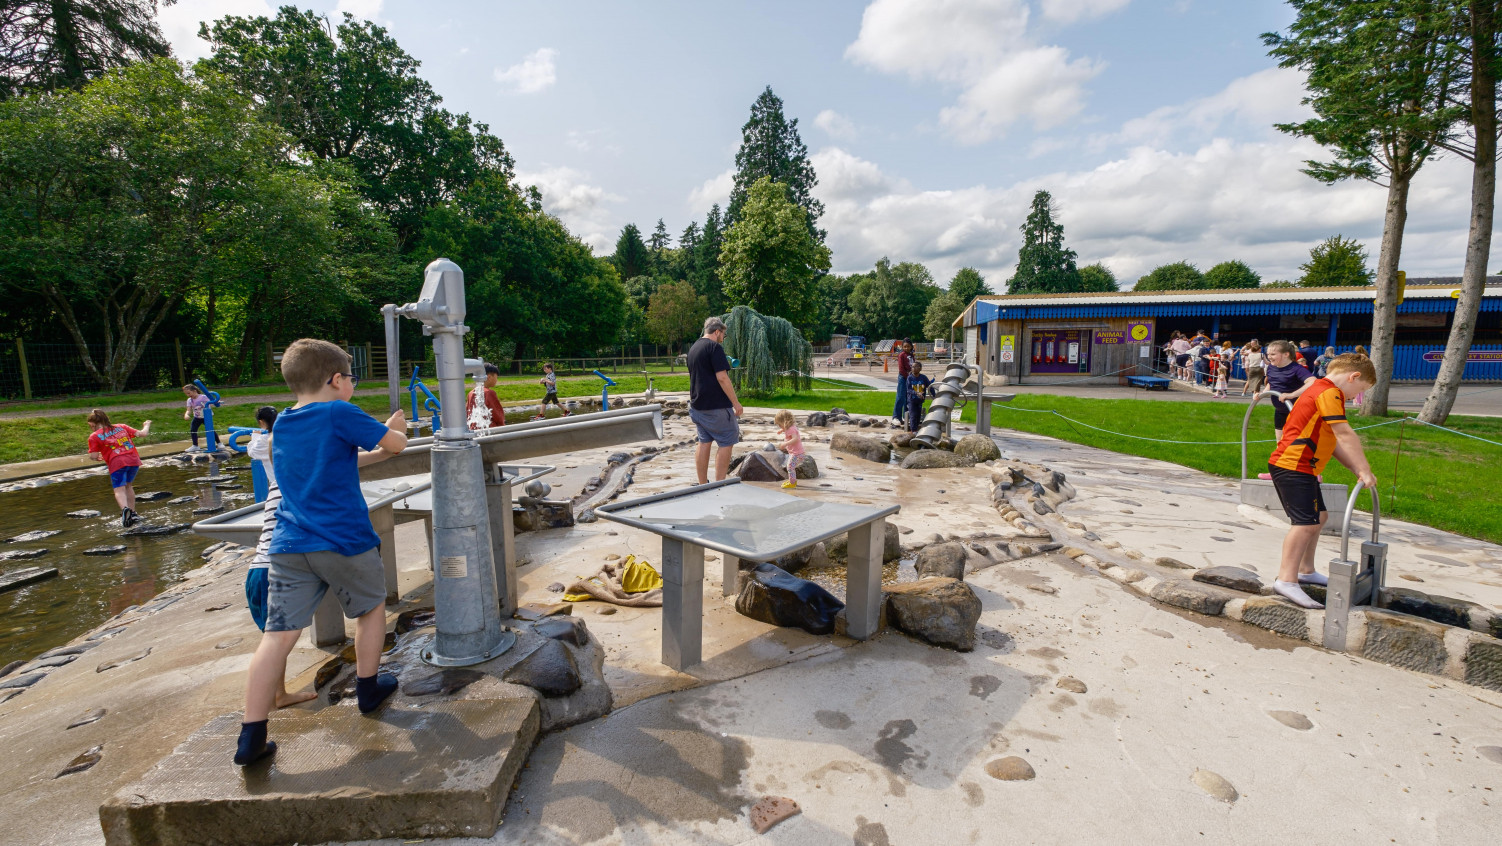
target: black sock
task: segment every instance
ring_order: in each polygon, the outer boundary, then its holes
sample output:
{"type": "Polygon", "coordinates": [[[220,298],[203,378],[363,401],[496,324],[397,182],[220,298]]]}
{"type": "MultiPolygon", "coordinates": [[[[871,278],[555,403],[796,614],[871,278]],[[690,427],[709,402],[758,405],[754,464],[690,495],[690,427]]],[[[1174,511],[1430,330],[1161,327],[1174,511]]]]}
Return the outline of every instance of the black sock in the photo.
{"type": "Polygon", "coordinates": [[[369,713],[377,709],[386,698],[397,689],[398,685],[397,679],[391,673],[379,673],[375,676],[367,677],[357,677],[356,691],[359,709],[363,713],[369,713]]]}
{"type": "Polygon", "coordinates": [[[256,722],[242,722],[237,751],[234,757],[234,763],[241,766],[247,766],[267,756],[274,754],[277,748],[275,743],[267,741],[268,729],[267,719],[256,722]]]}

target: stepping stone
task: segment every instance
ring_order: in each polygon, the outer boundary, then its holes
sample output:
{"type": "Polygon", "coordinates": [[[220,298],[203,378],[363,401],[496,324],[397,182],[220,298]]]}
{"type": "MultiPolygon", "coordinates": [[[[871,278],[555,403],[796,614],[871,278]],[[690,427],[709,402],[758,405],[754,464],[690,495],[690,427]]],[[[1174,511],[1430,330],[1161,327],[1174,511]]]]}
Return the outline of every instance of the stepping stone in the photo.
{"type": "Polygon", "coordinates": [[[120,554],[126,551],[127,547],[124,545],[105,545],[84,550],[82,554],[88,556],[107,556],[120,554]]]}
{"type": "Polygon", "coordinates": [[[90,509],[84,509],[75,511],[69,512],[65,516],[78,519],[96,518],[101,516],[101,511],[90,509]]]}
{"type": "Polygon", "coordinates": [[[0,575],[0,593],[17,589],[21,587],[52,578],[58,575],[58,571],[54,568],[48,568],[28,567],[0,575]]]}
{"type": "Polygon", "coordinates": [[[67,764],[54,778],[58,778],[90,769],[102,759],[103,745],[97,745],[82,753],[67,764]]]}
{"type": "Polygon", "coordinates": [[[1197,570],[1191,578],[1195,581],[1249,593],[1258,594],[1264,586],[1257,574],[1244,568],[1229,566],[1219,566],[1197,570]]]}
{"type": "Polygon", "coordinates": [[[174,495],[171,491],[153,491],[148,493],[137,494],[137,502],[153,502],[171,499],[174,495]]]}
{"type": "Polygon", "coordinates": [[[24,543],[37,541],[60,534],[61,530],[38,530],[24,533],[7,539],[7,543],[24,543]]]}
{"type": "Polygon", "coordinates": [[[178,533],[190,529],[192,524],[186,523],[170,524],[158,526],[140,526],[121,533],[120,537],[158,536],[178,533]]]}
{"type": "Polygon", "coordinates": [[[26,560],[38,558],[47,553],[48,549],[42,548],[40,549],[16,550],[0,552],[0,561],[19,560],[26,560]]]}
{"type": "Polygon", "coordinates": [[[190,495],[183,495],[175,498],[169,501],[169,504],[184,504],[196,501],[198,497],[190,495]]]}

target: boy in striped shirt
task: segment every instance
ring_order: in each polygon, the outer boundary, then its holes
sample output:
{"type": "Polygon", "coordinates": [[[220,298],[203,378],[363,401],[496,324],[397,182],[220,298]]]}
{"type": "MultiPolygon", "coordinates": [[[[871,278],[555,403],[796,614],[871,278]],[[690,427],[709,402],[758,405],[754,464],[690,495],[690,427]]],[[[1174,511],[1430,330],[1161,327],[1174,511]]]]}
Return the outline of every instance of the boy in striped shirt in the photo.
{"type": "Polygon", "coordinates": [[[1320,531],[1329,516],[1322,498],[1318,476],[1332,455],[1353,472],[1361,483],[1373,487],[1376,483],[1358,436],[1347,421],[1345,411],[1346,395],[1372,389],[1376,380],[1374,365],[1368,357],[1354,353],[1337,356],[1328,365],[1326,376],[1309,384],[1289,413],[1278,444],[1268,461],[1271,477],[1291,527],[1283,543],[1281,564],[1272,588],[1278,594],[1305,608],[1323,608],[1303,591],[1301,584],[1327,585],[1327,577],[1315,571],[1315,553],[1320,531]]]}

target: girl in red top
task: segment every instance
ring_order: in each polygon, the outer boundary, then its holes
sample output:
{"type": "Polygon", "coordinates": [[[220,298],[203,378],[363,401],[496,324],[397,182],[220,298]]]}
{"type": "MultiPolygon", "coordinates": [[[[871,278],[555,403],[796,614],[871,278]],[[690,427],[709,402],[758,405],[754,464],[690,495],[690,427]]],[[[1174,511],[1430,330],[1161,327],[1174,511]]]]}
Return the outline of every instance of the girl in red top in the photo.
{"type": "Polygon", "coordinates": [[[94,409],[86,419],[95,431],[89,436],[88,447],[89,454],[107,463],[115,498],[122,510],[122,525],[128,528],[141,520],[134,510],[136,498],[133,482],[142,463],[134,441],[139,436],[149,434],[151,421],[144,421],[142,428],[138,430],[123,424],[112,424],[104,410],[94,409]]]}

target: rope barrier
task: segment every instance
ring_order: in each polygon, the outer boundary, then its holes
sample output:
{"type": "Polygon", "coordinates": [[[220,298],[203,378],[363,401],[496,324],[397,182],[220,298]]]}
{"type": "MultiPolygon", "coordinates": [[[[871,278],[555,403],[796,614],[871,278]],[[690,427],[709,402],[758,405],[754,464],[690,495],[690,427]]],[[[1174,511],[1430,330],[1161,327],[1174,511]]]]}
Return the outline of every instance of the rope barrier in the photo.
{"type": "MultiPolygon", "coordinates": [[[[1417,418],[1412,418],[1411,422],[1424,426],[1438,429],[1464,437],[1490,444],[1496,446],[1502,446],[1502,443],[1466,433],[1437,424],[1429,423],[1417,418]]],[[[1410,418],[1403,418],[1406,420],[1410,418]]]]}
{"type": "MultiPolygon", "coordinates": [[[[1096,431],[1115,436],[1137,440],[1178,445],[1241,445],[1241,440],[1212,442],[1202,441],[1187,441],[1153,438],[1112,431],[1076,420],[1051,409],[1030,409],[1007,405],[993,405],[993,408],[1002,408],[1010,411],[1051,414],[1072,424],[1077,424],[1096,431]]],[[[1357,431],[1361,431],[1404,422],[1408,417],[1353,428],[1357,431]]],[[[1260,443],[1277,443],[1274,439],[1247,440],[1247,444],[1260,443]]]]}

